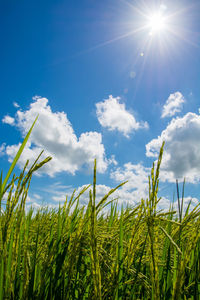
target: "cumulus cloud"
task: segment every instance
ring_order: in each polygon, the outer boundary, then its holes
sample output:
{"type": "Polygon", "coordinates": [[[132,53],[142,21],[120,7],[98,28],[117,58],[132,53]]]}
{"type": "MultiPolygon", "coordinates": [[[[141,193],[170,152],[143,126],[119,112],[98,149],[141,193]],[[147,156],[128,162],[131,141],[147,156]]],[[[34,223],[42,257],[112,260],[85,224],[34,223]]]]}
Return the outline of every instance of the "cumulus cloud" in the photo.
{"type": "Polygon", "coordinates": [[[165,141],[165,145],[162,164],[161,167],[161,180],[164,181],[174,182],[176,178],[182,181],[185,176],[187,182],[196,183],[200,178],[200,116],[194,113],[189,112],[182,117],[178,117],[171,120],[166,129],[162,131],[161,135],[157,138],[150,141],[146,146],[146,155],[149,157],[157,157],[161,146],[163,141],[165,141]]]}
{"type": "Polygon", "coordinates": [[[137,122],[133,114],[126,110],[125,104],[121,103],[120,102],[120,97],[115,98],[111,95],[110,94],[109,98],[101,102],[96,103],[96,113],[98,120],[102,127],[106,127],[109,131],[119,130],[117,131],[121,132],[124,136],[129,137],[130,133],[141,128],[148,128],[148,123],[146,122],[137,122]]]}
{"type": "MultiPolygon", "coordinates": [[[[124,206],[128,205],[133,207],[140,203],[141,198],[145,199],[148,198],[148,177],[150,170],[149,168],[144,168],[141,164],[135,165],[128,163],[122,167],[118,168],[114,171],[112,176],[116,184],[114,187],[125,180],[129,179],[129,182],[109,196],[107,202],[114,199],[114,203],[118,202],[118,208],[123,204],[124,206]]],[[[48,206],[49,209],[53,208],[58,209],[60,204],[62,206],[66,200],[66,196],[69,200],[74,190],[71,186],[64,185],[60,182],[56,182],[51,185],[41,189],[41,191],[47,193],[46,195],[49,195],[48,202],[44,202],[43,197],[37,194],[30,195],[32,196],[27,198],[27,208],[33,207],[37,209],[38,208],[43,206],[48,206]]],[[[96,204],[110,191],[112,187],[102,184],[96,184],[96,204]]],[[[162,196],[157,206],[157,210],[169,211],[170,206],[172,206],[172,201],[168,198],[162,196]]],[[[191,200],[190,211],[194,209],[199,203],[199,199],[192,197],[188,196],[184,198],[183,212],[185,212],[190,201],[191,200]]],[[[79,201],[80,206],[87,206],[89,202],[89,190],[93,188],[91,186],[80,196],[79,201]]],[[[74,197],[78,196],[81,191],[89,185],[82,185],[77,188],[74,197]]],[[[173,204],[173,208],[178,214],[178,204],[176,200],[173,204]]],[[[109,212],[111,206],[107,205],[103,210],[103,214],[109,212]]],[[[72,208],[72,212],[75,207],[76,202],[72,208]]]]}
{"type": "MultiPolygon", "coordinates": [[[[63,171],[73,174],[84,167],[92,169],[94,158],[97,158],[98,171],[102,173],[107,169],[108,164],[115,160],[111,159],[106,159],[104,146],[102,143],[102,137],[100,133],[96,132],[84,132],[78,138],[74,132],[72,125],[68,119],[66,113],[62,112],[53,112],[46,98],[35,97],[28,110],[18,110],[10,125],[14,125],[19,129],[23,136],[25,136],[36,117],[39,113],[39,117],[34,127],[27,145],[22,154],[19,161],[20,166],[23,167],[28,158],[32,162],[43,149],[45,150],[44,156],[52,156],[53,158],[49,163],[42,168],[40,172],[46,173],[51,176],[63,171]]],[[[10,162],[12,160],[20,146],[20,144],[16,145],[6,145],[4,152],[7,154],[10,162]]]]}
{"type": "MultiPolygon", "coordinates": [[[[178,216],[179,207],[178,209],[178,203],[177,199],[174,203],[167,198],[162,196],[158,204],[157,209],[165,211],[169,211],[170,206],[172,207],[173,204],[173,211],[176,211],[178,216]]],[[[186,197],[184,197],[183,208],[183,215],[184,215],[188,207],[188,206],[190,202],[189,212],[190,212],[199,204],[199,200],[197,198],[188,196],[186,197]]]]}
{"type": "Polygon", "coordinates": [[[129,162],[120,167],[117,168],[113,171],[112,171],[110,175],[112,179],[114,179],[117,183],[121,183],[127,181],[128,181],[122,188],[122,192],[126,193],[127,197],[131,202],[136,203],[141,200],[141,197],[145,199],[148,195],[148,177],[150,173],[150,168],[144,167],[141,163],[137,164],[133,164],[129,162]]]}
{"type": "MultiPolygon", "coordinates": [[[[124,206],[128,205],[133,207],[139,204],[142,198],[147,200],[148,196],[148,185],[147,181],[148,177],[145,173],[145,179],[139,179],[140,176],[137,177],[139,185],[134,184],[132,185],[127,183],[121,188],[110,195],[107,201],[114,200],[114,203],[117,202],[119,206],[123,204],[124,206]],[[144,191],[143,188],[141,188],[144,187],[144,191]]],[[[162,196],[157,206],[157,210],[169,211],[169,210],[173,203],[173,209],[178,213],[178,203],[176,200],[174,203],[168,198],[162,196]]],[[[110,186],[100,184],[96,186],[96,204],[111,190],[110,186]]],[[[193,210],[199,204],[199,200],[194,197],[186,196],[188,197],[184,197],[183,208],[183,212],[184,214],[190,201],[191,201],[190,207],[189,211],[193,210]]],[[[80,200],[80,205],[87,206],[89,201],[89,188],[86,192],[81,195],[80,200]]],[[[54,199],[56,204],[64,202],[66,196],[64,193],[63,195],[54,199]]],[[[77,189],[76,194],[77,196],[80,192],[87,185],[83,185],[77,189]]],[[[104,209],[104,212],[108,212],[109,206],[104,209]]],[[[130,176],[125,176],[126,178],[130,178],[130,176]]],[[[133,172],[134,176],[135,178],[135,172],[133,172]]]]}
{"type": "MultiPolygon", "coordinates": [[[[125,184],[124,186],[110,195],[107,201],[108,203],[110,200],[114,200],[114,204],[116,201],[120,207],[121,204],[126,205],[134,206],[138,204],[140,204],[139,203],[141,199],[141,194],[139,193],[138,195],[138,190],[134,191],[129,189],[125,184]]],[[[97,184],[96,187],[96,203],[98,203],[113,187],[107,185],[101,184],[97,184]]],[[[89,189],[87,190],[81,195],[80,200],[80,205],[87,206],[89,201],[89,189]]],[[[63,194],[62,196],[54,197],[53,200],[58,203],[58,201],[59,203],[61,198],[64,203],[65,195],[63,194]]],[[[78,187],[77,192],[76,190],[76,195],[78,195],[83,188],[87,186],[85,185],[78,187]]],[[[108,206],[104,211],[105,211],[110,208],[108,206]]],[[[117,182],[116,187],[118,184],[117,182]]]]}
{"type": "MultiPolygon", "coordinates": [[[[110,176],[114,183],[113,187],[103,184],[96,184],[96,203],[98,203],[111,189],[119,184],[128,180],[128,182],[119,189],[114,192],[109,198],[108,201],[112,199],[117,199],[119,205],[124,204],[124,205],[128,204],[134,206],[139,203],[142,198],[145,199],[148,197],[148,176],[150,173],[150,168],[145,168],[142,164],[138,164],[134,165],[129,162],[121,167],[117,167],[111,172],[110,176]]],[[[70,197],[74,189],[70,186],[64,186],[59,183],[47,188],[46,190],[51,196],[52,201],[59,203],[63,203],[66,199],[66,195],[70,197]]],[[[89,201],[89,189],[81,195],[80,200],[80,205],[87,205],[89,201]]],[[[76,195],[78,195],[84,187],[88,185],[79,186],[76,190],[76,195]]]]}
{"type": "Polygon", "coordinates": [[[9,116],[10,115],[6,115],[5,117],[4,115],[4,119],[3,117],[2,122],[10,125],[14,125],[15,121],[15,119],[14,118],[9,116]]]}
{"type": "MultiPolygon", "coordinates": [[[[148,176],[150,173],[150,168],[144,167],[141,163],[137,164],[133,164],[129,162],[120,167],[118,167],[111,171],[110,177],[115,183],[114,187],[126,181],[129,181],[120,188],[121,189],[116,190],[108,199],[117,199],[119,205],[123,204],[125,205],[127,204],[133,206],[139,204],[142,198],[145,199],[148,197],[148,176]]],[[[96,196],[97,202],[101,200],[104,195],[108,193],[111,189],[111,187],[106,185],[97,185],[96,196]]],[[[81,201],[85,206],[88,202],[88,192],[87,192],[81,197],[81,201]]],[[[78,192],[83,188],[81,187],[76,191],[78,192]]]]}
{"type": "Polygon", "coordinates": [[[183,95],[179,92],[175,92],[174,94],[170,94],[170,95],[165,104],[163,107],[161,118],[169,117],[173,116],[177,113],[181,111],[182,105],[185,101],[183,95]]]}

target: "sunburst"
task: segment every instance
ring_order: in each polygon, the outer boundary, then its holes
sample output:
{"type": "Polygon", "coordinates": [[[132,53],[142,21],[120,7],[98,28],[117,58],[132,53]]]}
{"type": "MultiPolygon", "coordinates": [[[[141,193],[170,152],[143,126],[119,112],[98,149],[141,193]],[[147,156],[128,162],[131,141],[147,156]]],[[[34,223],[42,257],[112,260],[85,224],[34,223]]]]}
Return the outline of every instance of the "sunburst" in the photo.
{"type": "Polygon", "coordinates": [[[161,11],[158,11],[154,13],[149,15],[148,17],[148,21],[147,26],[148,26],[150,30],[150,34],[154,34],[165,30],[167,27],[167,21],[165,17],[161,11]]]}

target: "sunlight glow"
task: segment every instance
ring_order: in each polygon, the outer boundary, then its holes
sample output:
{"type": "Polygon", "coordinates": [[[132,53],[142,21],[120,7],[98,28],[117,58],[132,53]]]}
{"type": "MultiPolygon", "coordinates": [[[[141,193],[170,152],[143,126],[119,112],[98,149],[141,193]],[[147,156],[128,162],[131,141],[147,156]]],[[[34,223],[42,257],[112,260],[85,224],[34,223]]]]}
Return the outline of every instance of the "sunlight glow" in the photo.
{"type": "Polygon", "coordinates": [[[150,34],[155,34],[153,33],[159,32],[165,29],[166,27],[165,19],[163,15],[160,11],[157,12],[148,17],[149,20],[148,25],[149,29],[150,27],[150,34]]]}
{"type": "Polygon", "coordinates": [[[185,15],[190,7],[185,7],[181,9],[176,9],[179,7],[168,7],[163,4],[157,5],[156,2],[161,2],[163,1],[146,0],[142,1],[138,1],[138,5],[134,5],[127,1],[128,6],[130,7],[130,22],[124,23],[128,26],[124,32],[110,39],[79,53],[79,55],[83,54],[83,53],[92,51],[127,38],[134,37],[141,43],[138,50],[137,57],[144,57],[143,62],[144,64],[150,53],[153,54],[152,49],[156,47],[158,53],[166,55],[170,54],[174,47],[175,52],[178,48],[175,46],[177,42],[182,41],[199,48],[199,45],[198,45],[192,41],[192,33],[189,37],[189,31],[185,30],[186,26],[183,21],[185,15]]]}

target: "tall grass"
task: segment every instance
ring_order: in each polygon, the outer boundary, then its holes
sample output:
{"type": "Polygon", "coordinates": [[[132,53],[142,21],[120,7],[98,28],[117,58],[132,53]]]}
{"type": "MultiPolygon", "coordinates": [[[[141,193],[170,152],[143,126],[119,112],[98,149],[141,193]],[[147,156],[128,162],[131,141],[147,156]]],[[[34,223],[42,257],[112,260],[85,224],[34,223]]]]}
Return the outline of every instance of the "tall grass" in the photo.
{"type": "Polygon", "coordinates": [[[4,181],[2,177],[0,182],[1,192],[0,204],[2,208],[0,218],[0,299],[85,299],[136,299],[199,299],[200,291],[200,238],[199,234],[200,220],[199,204],[191,211],[187,209],[183,212],[184,194],[179,198],[179,186],[177,182],[178,205],[179,209],[178,215],[171,204],[168,212],[158,211],[157,206],[160,200],[158,196],[159,184],[159,173],[164,144],[161,148],[157,166],[153,165],[149,181],[149,199],[138,199],[138,205],[134,207],[119,207],[116,201],[109,202],[109,196],[124,183],[112,190],[96,204],[96,160],[94,166],[93,186],[87,186],[78,195],[74,192],[70,199],[66,199],[65,204],[57,209],[42,208],[34,212],[32,208],[26,213],[25,206],[32,175],[36,171],[52,158],[49,157],[39,163],[37,159],[27,172],[28,162],[18,177],[14,175],[8,184],[15,165],[26,143],[31,132],[31,128],[20,149],[4,181]],[[80,196],[84,193],[88,193],[88,204],[85,208],[79,205],[80,196]],[[108,213],[103,213],[103,209],[110,202],[110,209],[108,213]]]}

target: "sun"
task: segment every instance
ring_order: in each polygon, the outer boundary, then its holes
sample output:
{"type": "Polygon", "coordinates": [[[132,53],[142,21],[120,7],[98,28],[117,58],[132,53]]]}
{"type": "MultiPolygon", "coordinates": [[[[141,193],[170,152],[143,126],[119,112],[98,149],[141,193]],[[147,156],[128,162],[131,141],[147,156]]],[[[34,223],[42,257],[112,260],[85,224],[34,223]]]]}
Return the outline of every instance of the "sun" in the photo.
{"type": "Polygon", "coordinates": [[[157,12],[156,12],[148,16],[148,23],[147,25],[150,31],[150,34],[154,34],[162,31],[166,29],[166,20],[163,14],[159,11],[157,12]]]}
{"type": "Polygon", "coordinates": [[[125,1],[129,8],[127,21],[123,25],[122,33],[108,40],[86,50],[86,52],[95,50],[110,44],[127,38],[134,37],[140,48],[138,52],[138,57],[144,57],[144,62],[148,56],[148,53],[154,53],[150,50],[156,48],[160,53],[164,54],[171,53],[171,47],[176,49],[175,44],[180,41],[185,42],[191,45],[199,48],[198,44],[192,41],[194,35],[192,31],[188,30],[184,21],[187,12],[190,8],[190,6],[184,8],[172,7],[174,6],[169,7],[164,4],[157,4],[163,2],[163,0],[154,0],[132,1],[125,1]],[[137,2],[139,3],[134,5],[129,2],[137,2]]]}

